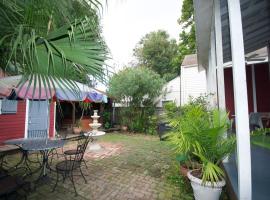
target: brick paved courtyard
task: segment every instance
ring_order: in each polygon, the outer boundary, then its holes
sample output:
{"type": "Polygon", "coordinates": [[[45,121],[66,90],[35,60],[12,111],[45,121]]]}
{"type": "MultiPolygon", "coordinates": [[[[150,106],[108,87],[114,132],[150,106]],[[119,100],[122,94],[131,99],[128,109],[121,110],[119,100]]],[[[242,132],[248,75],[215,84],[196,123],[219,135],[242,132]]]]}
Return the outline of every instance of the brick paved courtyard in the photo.
{"type": "MultiPolygon", "coordinates": [[[[62,199],[60,200],[77,199],[108,200],[149,200],[160,199],[164,200],[175,199],[191,199],[190,195],[181,190],[177,178],[177,171],[175,157],[171,149],[166,142],[160,142],[157,137],[138,135],[108,134],[98,141],[103,146],[102,150],[95,152],[87,152],[85,157],[88,167],[83,169],[84,174],[87,174],[87,185],[81,177],[77,177],[75,181],[79,196],[75,197],[73,188],[70,181],[66,179],[65,183],[59,182],[55,192],[52,192],[52,187],[55,183],[54,179],[50,184],[43,184],[37,187],[36,191],[31,193],[29,200],[39,199],[62,199]]],[[[51,172],[50,177],[54,178],[55,174],[51,172]]],[[[68,144],[66,148],[71,147],[68,144]]]]}

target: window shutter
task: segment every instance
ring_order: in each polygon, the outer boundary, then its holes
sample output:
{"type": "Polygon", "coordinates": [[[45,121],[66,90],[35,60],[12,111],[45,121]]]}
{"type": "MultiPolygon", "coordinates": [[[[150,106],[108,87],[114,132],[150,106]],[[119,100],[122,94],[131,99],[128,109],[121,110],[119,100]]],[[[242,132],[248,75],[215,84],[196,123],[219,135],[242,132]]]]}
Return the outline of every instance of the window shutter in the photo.
{"type": "Polygon", "coordinates": [[[4,99],[3,101],[2,99],[1,108],[1,113],[4,114],[12,114],[17,113],[17,101],[15,100],[10,100],[4,99]]]}

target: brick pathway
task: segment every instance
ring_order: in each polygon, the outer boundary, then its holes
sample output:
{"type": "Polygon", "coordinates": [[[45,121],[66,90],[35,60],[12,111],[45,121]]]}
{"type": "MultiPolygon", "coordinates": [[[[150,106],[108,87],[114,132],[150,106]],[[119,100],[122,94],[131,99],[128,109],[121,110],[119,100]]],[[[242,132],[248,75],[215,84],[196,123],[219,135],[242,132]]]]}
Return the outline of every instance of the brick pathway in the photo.
{"type": "MultiPolygon", "coordinates": [[[[45,185],[39,186],[36,191],[31,194],[28,199],[33,200],[54,199],[64,200],[79,199],[106,200],[154,200],[158,199],[162,200],[181,199],[179,195],[179,187],[167,181],[166,175],[171,165],[168,152],[161,145],[157,139],[151,140],[143,140],[135,138],[126,138],[126,135],[123,140],[121,136],[114,136],[115,137],[119,137],[119,141],[110,142],[110,138],[100,142],[104,149],[98,152],[87,152],[85,157],[88,167],[83,169],[84,174],[87,174],[87,179],[88,183],[86,185],[81,177],[76,177],[75,181],[79,196],[75,197],[71,182],[67,179],[65,183],[59,182],[58,186],[55,192],[50,192],[55,182],[45,185]],[[159,146],[155,147],[157,143],[159,146]]],[[[53,179],[56,175],[52,173],[50,175],[53,179]]]]}

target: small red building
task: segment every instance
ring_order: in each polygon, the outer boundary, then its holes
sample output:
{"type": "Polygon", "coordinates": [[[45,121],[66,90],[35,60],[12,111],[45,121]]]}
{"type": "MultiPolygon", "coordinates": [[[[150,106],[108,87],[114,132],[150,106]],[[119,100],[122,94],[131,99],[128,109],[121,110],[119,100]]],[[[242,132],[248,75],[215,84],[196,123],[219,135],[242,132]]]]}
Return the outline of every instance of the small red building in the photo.
{"type": "Polygon", "coordinates": [[[55,136],[55,102],[42,101],[20,100],[11,100],[13,105],[13,109],[9,111],[7,107],[8,101],[7,104],[4,100],[0,100],[1,109],[0,118],[0,144],[3,144],[4,141],[8,139],[19,138],[26,138],[34,131],[42,131],[46,133],[50,138],[55,136]]]}
{"type": "MultiPolygon", "coordinates": [[[[55,130],[56,120],[56,99],[63,103],[71,101],[74,106],[72,113],[74,114],[74,118],[72,124],[73,125],[75,124],[75,103],[84,101],[96,103],[108,103],[107,95],[88,86],[77,82],[76,83],[79,89],[79,94],[74,94],[63,87],[55,88],[51,91],[41,85],[40,87],[34,87],[32,83],[26,83],[21,86],[18,86],[22,76],[11,76],[7,77],[3,74],[0,73],[0,146],[6,140],[16,138],[24,138],[47,137],[54,137],[56,132],[55,130]]],[[[65,104],[62,108],[66,108],[65,104]]],[[[68,110],[67,108],[62,110],[68,110]]]]}
{"type": "Polygon", "coordinates": [[[6,139],[21,138],[34,137],[34,134],[40,134],[44,137],[53,137],[55,134],[55,111],[56,105],[54,102],[50,101],[45,98],[39,100],[35,97],[31,101],[26,94],[30,94],[32,92],[31,89],[27,92],[18,94],[16,92],[16,86],[22,76],[7,76],[0,71],[0,146],[6,139]]]}

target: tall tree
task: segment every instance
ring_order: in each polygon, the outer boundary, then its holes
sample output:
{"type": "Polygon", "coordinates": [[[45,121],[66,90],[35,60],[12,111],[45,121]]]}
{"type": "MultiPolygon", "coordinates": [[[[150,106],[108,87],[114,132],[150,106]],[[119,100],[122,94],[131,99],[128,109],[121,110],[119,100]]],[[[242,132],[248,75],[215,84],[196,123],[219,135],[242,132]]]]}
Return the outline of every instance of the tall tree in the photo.
{"type": "Polygon", "coordinates": [[[192,54],[196,52],[196,43],[195,28],[194,15],[193,0],[184,0],[182,6],[182,14],[180,18],[179,17],[178,22],[182,27],[182,32],[180,33],[179,50],[179,61],[181,64],[183,60],[185,55],[192,54]]]}
{"type": "Polygon", "coordinates": [[[73,89],[75,86],[73,81],[81,81],[88,73],[94,76],[98,79],[103,80],[105,74],[104,69],[104,62],[107,57],[107,48],[100,34],[99,19],[97,14],[97,10],[100,5],[99,0],[12,0],[8,1],[4,0],[0,0],[0,62],[3,69],[11,74],[22,74],[23,78],[20,84],[24,84],[28,80],[29,84],[37,88],[42,86],[51,90],[57,84],[73,89]]]}
{"type": "Polygon", "coordinates": [[[148,132],[150,126],[151,116],[153,116],[155,111],[155,107],[154,105],[156,98],[160,95],[162,87],[164,83],[163,79],[161,79],[159,74],[148,68],[142,67],[131,67],[123,70],[113,76],[109,82],[109,94],[114,97],[126,107],[122,108],[121,113],[122,123],[128,126],[130,130],[134,131],[143,132],[148,132]]]}
{"type": "Polygon", "coordinates": [[[175,39],[169,39],[169,34],[165,31],[161,30],[157,30],[159,31],[149,33],[144,36],[137,45],[134,50],[134,55],[138,60],[140,66],[144,66],[153,70],[159,74],[162,77],[168,81],[172,79],[178,75],[179,69],[180,64],[177,59],[178,53],[178,47],[175,39]]]}

